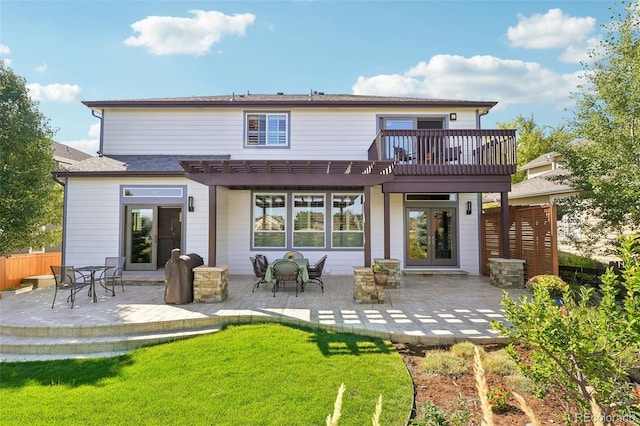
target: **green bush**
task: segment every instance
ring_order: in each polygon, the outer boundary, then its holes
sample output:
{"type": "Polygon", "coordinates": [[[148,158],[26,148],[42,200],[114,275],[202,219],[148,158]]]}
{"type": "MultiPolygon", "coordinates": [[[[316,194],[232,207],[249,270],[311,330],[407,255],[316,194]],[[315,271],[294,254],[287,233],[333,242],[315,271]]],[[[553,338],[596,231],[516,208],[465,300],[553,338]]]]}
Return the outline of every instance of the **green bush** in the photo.
{"type": "MultiPolygon", "coordinates": [[[[474,356],[474,352],[476,345],[468,341],[457,343],[450,348],[450,352],[455,355],[461,357],[465,359],[472,359],[474,356]]],[[[481,358],[484,357],[485,353],[484,349],[482,347],[478,347],[480,354],[481,358]]]]}
{"type": "Polygon", "coordinates": [[[513,361],[508,353],[504,350],[499,350],[499,351],[487,353],[482,362],[486,373],[489,373],[504,376],[512,375],[518,372],[517,364],[513,361]]]}
{"type": "Polygon", "coordinates": [[[424,371],[428,372],[428,373],[451,376],[458,375],[464,373],[468,368],[467,362],[462,358],[453,354],[453,353],[446,351],[436,351],[426,354],[421,364],[424,371]]]}
{"type": "Polygon", "coordinates": [[[509,337],[513,344],[525,345],[531,349],[531,353],[521,358],[513,349],[509,353],[517,360],[520,371],[541,387],[554,387],[563,391],[563,397],[578,402],[586,411],[596,406],[604,418],[640,402],[640,396],[633,394],[628,378],[640,349],[640,296],[640,235],[620,237],[619,256],[622,260],[623,267],[618,275],[610,267],[601,277],[600,297],[597,304],[592,304],[593,288],[582,287],[578,294],[566,301],[562,307],[557,307],[554,302],[544,295],[549,294],[543,286],[533,285],[534,296],[530,301],[523,295],[518,302],[504,295],[502,301],[507,322],[492,321],[492,326],[499,331],[500,335],[509,337]]]}
{"type": "Polygon", "coordinates": [[[538,396],[544,393],[541,390],[534,382],[533,380],[525,376],[520,373],[514,373],[516,374],[509,375],[505,377],[505,381],[509,388],[516,392],[521,394],[526,393],[538,396]]]}
{"type": "Polygon", "coordinates": [[[563,295],[569,288],[568,284],[563,280],[559,277],[555,275],[538,275],[529,279],[525,285],[526,288],[532,290],[536,286],[546,289],[551,297],[559,297],[563,295]]]}

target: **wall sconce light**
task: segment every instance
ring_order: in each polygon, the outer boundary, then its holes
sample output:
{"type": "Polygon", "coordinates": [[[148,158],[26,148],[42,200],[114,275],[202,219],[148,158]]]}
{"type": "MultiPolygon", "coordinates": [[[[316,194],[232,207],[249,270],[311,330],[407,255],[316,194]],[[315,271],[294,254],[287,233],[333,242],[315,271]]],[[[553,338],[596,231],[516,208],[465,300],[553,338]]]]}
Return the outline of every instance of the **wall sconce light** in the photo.
{"type": "Polygon", "coordinates": [[[457,113],[450,113],[450,121],[456,121],[457,119],[457,113]]]}
{"type": "Polygon", "coordinates": [[[466,204],[466,213],[467,215],[471,215],[472,211],[472,203],[471,201],[467,201],[466,204]]]}
{"type": "Polygon", "coordinates": [[[193,212],[194,210],[194,200],[193,196],[188,196],[188,210],[189,212],[193,212]]]}

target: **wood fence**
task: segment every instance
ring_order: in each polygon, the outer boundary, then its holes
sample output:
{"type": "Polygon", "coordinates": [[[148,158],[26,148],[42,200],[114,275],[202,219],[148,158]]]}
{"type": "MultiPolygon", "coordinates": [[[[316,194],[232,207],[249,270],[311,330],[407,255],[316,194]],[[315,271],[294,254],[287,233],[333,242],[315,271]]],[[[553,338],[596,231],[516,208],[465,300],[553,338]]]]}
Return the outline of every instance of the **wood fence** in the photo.
{"type": "Polygon", "coordinates": [[[62,252],[48,252],[46,253],[16,254],[9,257],[0,257],[0,290],[16,286],[22,283],[23,278],[30,276],[43,275],[51,275],[50,265],[60,265],[62,252]]]}
{"type": "MultiPolygon", "coordinates": [[[[525,260],[525,280],[535,275],[548,274],[558,275],[557,236],[557,213],[555,204],[544,206],[509,206],[509,234],[510,258],[525,260]]],[[[504,257],[501,251],[500,243],[501,239],[501,219],[500,208],[487,209],[482,213],[483,269],[483,275],[489,275],[489,258],[497,258],[504,257]]]]}

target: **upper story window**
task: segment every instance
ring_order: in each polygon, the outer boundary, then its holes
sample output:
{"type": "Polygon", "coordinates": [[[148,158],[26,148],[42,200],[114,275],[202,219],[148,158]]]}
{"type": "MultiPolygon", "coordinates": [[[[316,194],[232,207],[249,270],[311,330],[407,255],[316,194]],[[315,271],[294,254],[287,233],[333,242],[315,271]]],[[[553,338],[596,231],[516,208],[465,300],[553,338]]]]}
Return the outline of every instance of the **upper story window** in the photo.
{"type": "Polygon", "coordinates": [[[289,138],[289,124],[289,117],[287,113],[246,113],[246,129],[245,146],[275,146],[284,147],[288,146],[289,138]]]}

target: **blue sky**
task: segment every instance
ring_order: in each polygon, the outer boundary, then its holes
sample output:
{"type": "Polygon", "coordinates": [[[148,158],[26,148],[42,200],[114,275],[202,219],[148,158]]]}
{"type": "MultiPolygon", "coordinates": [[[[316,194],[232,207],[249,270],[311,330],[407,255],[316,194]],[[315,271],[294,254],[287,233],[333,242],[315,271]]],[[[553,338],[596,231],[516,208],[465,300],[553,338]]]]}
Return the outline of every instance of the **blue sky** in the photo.
{"type": "Polygon", "coordinates": [[[31,95],[56,132],[54,140],[95,155],[98,144],[98,121],[80,101],[216,95],[236,93],[308,93],[313,90],[335,93],[406,96],[445,99],[488,100],[500,102],[483,120],[484,129],[520,116],[533,116],[540,126],[563,124],[571,107],[570,93],[575,92],[587,52],[602,37],[601,25],[609,20],[611,1],[340,1],[336,0],[294,1],[121,1],[0,0],[0,58],[18,75],[25,78],[31,95]]]}

